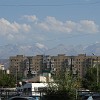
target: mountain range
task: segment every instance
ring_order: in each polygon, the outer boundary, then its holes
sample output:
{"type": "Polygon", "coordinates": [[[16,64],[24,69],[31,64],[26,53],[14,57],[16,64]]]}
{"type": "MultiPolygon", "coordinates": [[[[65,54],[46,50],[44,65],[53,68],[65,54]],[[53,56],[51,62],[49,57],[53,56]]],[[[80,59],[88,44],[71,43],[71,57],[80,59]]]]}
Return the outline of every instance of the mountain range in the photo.
{"type": "Polygon", "coordinates": [[[100,55],[100,43],[96,43],[94,44],[89,45],[87,46],[79,45],[73,46],[75,45],[66,45],[68,46],[61,44],[60,44],[53,48],[48,49],[48,47],[45,47],[45,46],[41,48],[38,46],[34,44],[32,45],[15,45],[9,44],[4,46],[0,46],[0,59],[9,59],[10,56],[22,55],[29,56],[42,55],[40,54],[51,55],[65,54],[69,56],[73,55],[74,57],[74,55],[83,54],[92,55],[93,52],[95,55],[100,55]]]}

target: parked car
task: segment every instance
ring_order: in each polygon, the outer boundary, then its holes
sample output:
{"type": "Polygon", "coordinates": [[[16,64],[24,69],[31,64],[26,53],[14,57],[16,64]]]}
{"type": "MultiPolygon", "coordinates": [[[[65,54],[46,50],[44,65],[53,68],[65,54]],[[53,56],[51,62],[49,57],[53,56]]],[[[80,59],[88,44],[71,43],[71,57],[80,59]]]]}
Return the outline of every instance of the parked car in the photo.
{"type": "Polygon", "coordinates": [[[100,100],[100,94],[98,93],[94,93],[92,94],[88,94],[83,96],[82,100],[100,100]]]}
{"type": "Polygon", "coordinates": [[[26,97],[18,96],[14,96],[16,97],[12,97],[8,100],[35,100],[35,98],[31,97],[26,97]]]}
{"type": "Polygon", "coordinates": [[[93,100],[93,97],[91,96],[89,96],[87,100],[93,100]]]}

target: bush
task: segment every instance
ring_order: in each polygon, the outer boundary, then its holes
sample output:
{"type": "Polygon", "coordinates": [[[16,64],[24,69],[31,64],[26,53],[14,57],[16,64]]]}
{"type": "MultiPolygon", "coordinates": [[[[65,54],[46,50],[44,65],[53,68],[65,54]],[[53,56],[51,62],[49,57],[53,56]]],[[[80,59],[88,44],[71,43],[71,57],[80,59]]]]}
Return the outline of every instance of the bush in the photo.
{"type": "Polygon", "coordinates": [[[75,100],[75,95],[73,94],[73,90],[72,92],[70,91],[65,91],[61,90],[63,91],[47,91],[46,95],[45,95],[43,100],[75,100]]]}

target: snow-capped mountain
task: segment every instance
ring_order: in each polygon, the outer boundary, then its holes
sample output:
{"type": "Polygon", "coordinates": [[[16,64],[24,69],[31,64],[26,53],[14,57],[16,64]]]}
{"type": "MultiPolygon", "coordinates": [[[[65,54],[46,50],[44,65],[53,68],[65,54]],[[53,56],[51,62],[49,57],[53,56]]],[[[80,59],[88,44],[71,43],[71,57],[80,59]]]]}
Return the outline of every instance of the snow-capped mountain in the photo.
{"type": "Polygon", "coordinates": [[[46,50],[46,54],[53,55],[61,54],[65,54],[69,56],[72,55],[76,55],[82,53],[84,53],[84,47],[81,45],[74,46],[72,45],[68,45],[66,46],[62,44],[59,45],[53,48],[48,50],[47,52],[46,50]]]}
{"type": "Polygon", "coordinates": [[[62,44],[59,44],[59,45],[46,51],[45,54],[47,55],[51,55],[64,54],[68,54],[68,50],[66,46],[62,44]]]}
{"type": "Polygon", "coordinates": [[[71,45],[67,46],[69,45],[65,45],[61,44],[53,48],[47,49],[49,48],[43,45],[38,44],[37,46],[36,44],[30,45],[11,45],[11,44],[3,46],[0,46],[0,59],[6,58],[7,59],[11,56],[22,55],[29,56],[42,55],[40,54],[52,55],[65,54],[70,56],[71,55],[76,55],[80,54],[84,53],[82,54],[86,53],[88,55],[92,55],[93,52],[95,55],[100,55],[100,43],[94,43],[96,44],[87,45],[89,46],[77,45],[75,46],[71,45]]]}
{"type": "Polygon", "coordinates": [[[37,44],[29,45],[14,45],[8,44],[10,45],[0,46],[0,59],[5,58],[9,58],[10,56],[23,55],[28,56],[32,56],[37,55],[44,54],[44,52],[48,49],[45,47],[42,48],[36,45],[37,44]]]}
{"type": "Polygon", "coordinates": [[[92,44],[86,47],[85,50],[86,54],[91,55],[93,53],[96,55],[100,55],[100,43],[94,43],[96,44],[92,44]]]}

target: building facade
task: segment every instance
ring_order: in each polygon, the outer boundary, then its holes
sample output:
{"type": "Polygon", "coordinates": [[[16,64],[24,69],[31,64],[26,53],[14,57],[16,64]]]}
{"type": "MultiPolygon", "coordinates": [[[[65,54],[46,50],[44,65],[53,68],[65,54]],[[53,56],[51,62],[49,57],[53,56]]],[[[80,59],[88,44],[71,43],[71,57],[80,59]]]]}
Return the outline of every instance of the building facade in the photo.
{"type": "Polygon", "coordinates": [[[0,72],[2,72],[4,74],[10,74],[8,69],[5,69],[4,65],[2,64],[0,64],[0,72]]]}
{"type": "Polygon", "coordinates": [[[42,73],[43,63],[43,55],[37,55],[35,56],[29,56],[25,58],[27,58],[26,63],[26,67],[25,74],[26,72],[25,77],[27,78],[32,76],[36,76],[42,73]]]}
{"type": "Polygon", "coordinates": [[[76,56],[67,56],[64,54],[59,54],[56,56],[44,55],[28,56],[19,55],[11,57],[10,58],[10,65],[9,70],[10,68],[10,73],[14,75],[17,73],[17,74],[21,74],[26,78],[30,77],[30,76],[34,77],[32,76],[37,76],[44,73],[49,73],[57,75],[62,71],[71,71],[73,75],[78,75],[79,77],[83,77],[85,74],[88,67],[92,67],[98,63],[100,62],[100,57],[98,56],[99,57],[92,55],[94,56],[86,56],[86,54],[80,54],[76,56]]]}
{"type": "Polygon", "coordinates": [[[9,58],[10,62],[9,69],[10,70],[10,74],[14,75],[16,78],[20,77],[24,77],[24,72],[26,68],[26,57],[22,55],[15,55],[17,56],[12,56],[9,58]]]}

